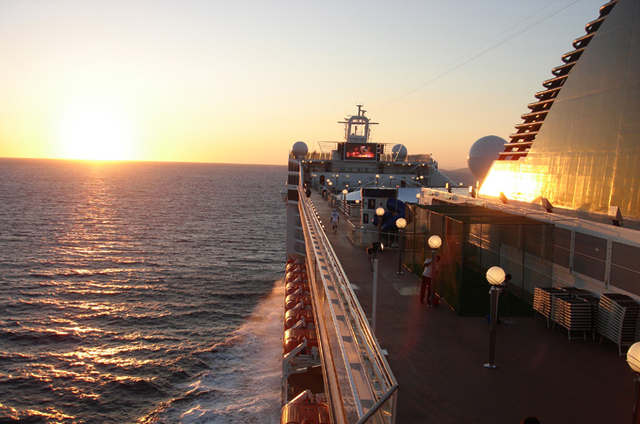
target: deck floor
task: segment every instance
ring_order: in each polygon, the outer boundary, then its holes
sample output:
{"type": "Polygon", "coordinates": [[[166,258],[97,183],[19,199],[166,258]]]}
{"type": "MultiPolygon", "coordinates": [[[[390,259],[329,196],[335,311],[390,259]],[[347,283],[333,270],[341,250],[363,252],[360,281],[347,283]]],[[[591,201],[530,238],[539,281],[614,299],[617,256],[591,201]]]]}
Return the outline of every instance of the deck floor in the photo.
{"type": "MultiPolygon", "coordinates": [[[[607,340],[568,338],[565,329],[549,328],[543,316],[509,318],[497,327],[495,358],[496,369],[488,369],[483,366],[489,359],[489,327],[485,317],[459,316],[445,304],[429,309],[418,301],[420,280],[406,269],[398,276],[398,250],[385,250],[379,254],[379,269],[377,303],[377,336],[380,346],[388,352],[387,358],[399,385],[397,423],[470,424],[518,423],[527,416],[537,416],[543,424],[596,423],[631,423],[634,393],[634,377],[627,364],[625,355],[619,356],[617,345],[607,340]]],[[[329,218],[332,208],[322,196],[314,192],[312,199],[327,229],[329,239],[367,315],[371,315],[373,273],[364,247],[354,247],[346,235],[347,225],[341,216],[337,234],[332,234],[329,218]]]]}

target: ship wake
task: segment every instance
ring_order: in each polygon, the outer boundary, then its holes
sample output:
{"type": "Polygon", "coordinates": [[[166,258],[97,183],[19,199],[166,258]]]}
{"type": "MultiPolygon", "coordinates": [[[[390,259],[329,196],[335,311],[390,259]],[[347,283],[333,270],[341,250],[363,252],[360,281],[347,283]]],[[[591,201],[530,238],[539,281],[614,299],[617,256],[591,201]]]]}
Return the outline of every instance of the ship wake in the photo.
{"type": "Polygon", "coordinates": [[[195,423],[220,424],[237,423],[278,423],[280,419],[281,388],[282,326],[284,286],[283,280],[278,280],[269,296],[261,300],[246,322],[224,342],[201,354],[201,359],[209,364],[209,369],[198,376],[185,390],[185,395],[171,401],[140,422],[145,424],[174,423],[190,424],[195,423]]]}

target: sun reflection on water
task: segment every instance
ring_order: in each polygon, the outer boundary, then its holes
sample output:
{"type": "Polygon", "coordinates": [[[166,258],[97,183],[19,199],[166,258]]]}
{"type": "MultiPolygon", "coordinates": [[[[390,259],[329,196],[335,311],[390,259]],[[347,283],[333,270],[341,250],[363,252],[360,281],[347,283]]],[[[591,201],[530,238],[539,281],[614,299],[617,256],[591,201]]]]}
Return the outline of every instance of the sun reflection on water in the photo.
{"type": "Polygon", "coordinates": [[[43,419],[49,420],[48,422],[56,423],[65,420],[74,420],[76,417],[72,415],[66,414],[53,408],[47,408],[43,410],[33,409],[28,409],[20,411],[12,407],[9,407],[0,403],[0,414],[7,417],[9,419],[19,422],[24,419],[30,422],[40,422],[40,420],[34,420],[34,417],[40,417],[43,419]]]}
{"type": "MultiPolygon", "coordinates": [[[[265,276],[231,269],[252,254],[242,249],[231,262],[228,251],[215,250],[225,243],[249,243],[260,235],[211,231],[211,223],[237,219],[230,209],[235,199],[223,205],[212,201],[211,178],[207,173],[187,191],[182,185],[161,184],[156,180],[166,172],[138,164],[135,168],[60,164],[49,174],[29,176],[38,180],[38,187],[27,185],[33,194],[11,207],[12,239],[2,245],[8,259],[2,277],[8,282],[0,308],[7,313],[0,320],[3,346],[0,384],[16,392],[0,395],[0,401],[17,410],[9,411],[0,405],[0,418],[12,416],[27,422],[132,422],[152,411],[160,402],[181,396],[184,384],[207,369],[211,343],[221,342],[252,308],[264,290],[265,276]],[[115,404],[118,411],[103,412],[115,404]]],[[[271,265],[271,256],[260,253],[250,259],[259,260],[272,276],[280,272],[280,264],[271,265]]],[[[163,181],[175,183],[183,173],[182,168],[163,181]]],[[[0,200],[21,192],[10,185],[11,191],[0,200]]],[[[277,202],[273,207],[279,217],[281,205],[277,202]]]]}

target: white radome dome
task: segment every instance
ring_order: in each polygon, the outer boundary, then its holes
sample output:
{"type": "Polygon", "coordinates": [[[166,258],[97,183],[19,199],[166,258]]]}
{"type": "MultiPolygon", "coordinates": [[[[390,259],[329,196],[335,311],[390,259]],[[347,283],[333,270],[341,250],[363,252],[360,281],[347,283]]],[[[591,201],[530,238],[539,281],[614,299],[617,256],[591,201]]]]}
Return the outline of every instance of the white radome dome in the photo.
{"type": "Polygon", "coordinates": [[[305,142],[299,141],[293,145],[292,150],[292,154],[297,158],[301,158],[305,156],[308,152],[308,147],[305,142]]]}
{"type": "Polygon", "coordinates": [[[397,159],[394,160],[401,162],[405,162],[407,155],[407,149],[404,145],[400,144],[397,144],[393,146],[392,151],[393,156],[397,159]]]}
{"type": "Polygon", "coordinates": [[[500,151],[503,151],[506,140],[498,136],[490,135],[479,139],[471,146],[467,160],[469,169],[472,173],[479,181],[483,181],[488,173],[494,161],[498,159],[500,151]]]}

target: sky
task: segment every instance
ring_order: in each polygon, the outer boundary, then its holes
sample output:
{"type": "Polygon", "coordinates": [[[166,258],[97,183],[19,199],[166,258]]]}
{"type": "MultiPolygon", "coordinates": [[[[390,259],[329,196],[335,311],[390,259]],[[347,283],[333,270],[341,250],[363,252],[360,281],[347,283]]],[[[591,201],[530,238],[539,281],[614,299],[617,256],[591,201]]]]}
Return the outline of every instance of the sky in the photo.
{"type": "Polygon", "coordinates": [[[68,1],[0,0],[0,157],[99,159],[284,165],[293,143],[304,140],[310,151],[319,150],[319,141],[343,141],[343,127],[337,122],[355,113],[360,102],[373,122],[372,142],[405,144],[410,154],[432,153],[442,170],[466,167],[470,146],[481,137],[495,134],[507,140],[546,79],[552,78],[551,69],[561,64],[561,55],[572,50],[571,41],[585,34],[585,24],[597,18],[604,0],[492,0],[421,1],[189,0],[68,1]]]}

